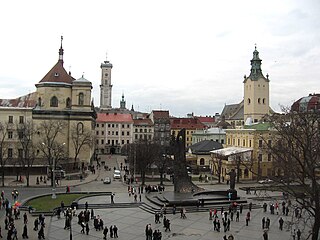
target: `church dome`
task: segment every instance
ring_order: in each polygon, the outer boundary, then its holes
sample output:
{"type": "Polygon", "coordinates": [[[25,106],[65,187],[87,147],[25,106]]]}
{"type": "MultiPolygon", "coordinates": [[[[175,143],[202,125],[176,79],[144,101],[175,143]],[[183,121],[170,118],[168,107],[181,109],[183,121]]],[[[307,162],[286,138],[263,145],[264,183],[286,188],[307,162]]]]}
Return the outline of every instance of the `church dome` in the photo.
{"type": "Polygon", "coordinates": [[[320,94],[315,94],[315,93],[313,94],[309,94],[309,96],[303,97],[296,101],[296,103],[295,101],[291,107],[291,110],[297,112],[304,112],[314,110],[320,110],[320,94]]]}

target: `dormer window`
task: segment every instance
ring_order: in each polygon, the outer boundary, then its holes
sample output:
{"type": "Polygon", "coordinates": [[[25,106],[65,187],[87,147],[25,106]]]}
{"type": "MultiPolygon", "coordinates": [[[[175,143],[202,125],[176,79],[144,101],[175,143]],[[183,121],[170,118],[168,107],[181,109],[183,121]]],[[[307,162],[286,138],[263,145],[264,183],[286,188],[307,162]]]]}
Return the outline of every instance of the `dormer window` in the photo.
{"type": "Polygon", "coordinates": [[[54,76],[57,77],[59,76],[59,73],[55,73],[54,76]]]}

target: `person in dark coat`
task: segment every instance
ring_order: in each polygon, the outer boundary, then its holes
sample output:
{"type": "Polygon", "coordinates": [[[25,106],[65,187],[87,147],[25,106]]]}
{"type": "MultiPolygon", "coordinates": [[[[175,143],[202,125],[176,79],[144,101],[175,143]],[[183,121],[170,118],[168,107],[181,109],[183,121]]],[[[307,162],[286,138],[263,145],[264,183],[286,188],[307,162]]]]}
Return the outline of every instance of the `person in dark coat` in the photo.
{"type": "Polygon", "coordinates": [[[42,224],[38,233],[38,239],[45,239],[44,234],[44,228],[42,224]]]}
{"type": "Polygon", "coordinates": [[[112,224],[109,229],[110,231],[110,237],[113,238],[113,229],[112,224]]]}
{"type": "Polygon", "coordinates": [[[114,238],[118,238],[118,229],[115,224],[113,227],[114,238]]]}
{"type": "Polygon", "coordinates": [[[107,238],[108,228],[109,227],[105,226],[103,232],[103,233],[104,238],[102,239],[106,240],[107,238]]]}
{"type": "Polygon", "coordinates": [[[28,233],[27,226],[25,223],[23,230],[22,238],[24,239],[27,238],[28,240],[28,233]]]}
{"type": "Polygon", "coordinates": [[[90,230],[88,222],[86,224],[86,235],[88,235],[90,230]]]}

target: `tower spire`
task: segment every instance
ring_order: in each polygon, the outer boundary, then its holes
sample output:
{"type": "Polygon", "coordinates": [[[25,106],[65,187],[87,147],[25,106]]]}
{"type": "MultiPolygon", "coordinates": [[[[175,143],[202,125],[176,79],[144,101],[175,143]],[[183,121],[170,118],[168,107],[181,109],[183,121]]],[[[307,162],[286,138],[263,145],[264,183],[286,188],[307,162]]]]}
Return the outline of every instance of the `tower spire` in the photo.
{"type": "Polygon", "coordinates": [[[63,36],[61,36],[61,45],[59,51],[59,61],[62,61],[63,64],[63,57],[64,51],[62,46],[63,36]]]}
{"type": "Polygon", "coordinates": [[[261,66],[261,64],[262,60],[259,57],[259,52],[257,50],[257,46],[255,43],[255,49],[253,53],[253,57],[251,61],[251,69],[250,76],[249,76],[252,80],[256,80],[260,77],[263,77],[261,66]]]}

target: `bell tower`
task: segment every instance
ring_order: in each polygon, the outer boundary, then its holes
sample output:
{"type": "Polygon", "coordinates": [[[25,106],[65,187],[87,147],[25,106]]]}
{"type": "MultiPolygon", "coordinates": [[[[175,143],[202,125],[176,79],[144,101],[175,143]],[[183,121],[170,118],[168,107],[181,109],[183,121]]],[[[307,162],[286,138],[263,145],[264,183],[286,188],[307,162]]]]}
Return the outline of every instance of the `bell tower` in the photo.
{"type": "Polygon", "coordinates": [[[244,82],[244,119],[245,123],[257,122],[264,116],[269,113],[269,82],[270,82],[268,73],[264,78],[261,67],[261,63],[262,61],[259,57],[259,53],[255,45],[255,49],[253,53],[253,57],[251,61],[251,70],[248,78],[245,74],[243,84],[244,82]]]}
{"type": "Polygon", "coordinates": [[[106,62],[105,60],[104,63],[101,63],[101,75],[100,94],[100,108],[103,109],[108,109],[112,108],[111,101],[112,93],[111,74],[111,70],[113,66],[106,58],[106,62]]]}

